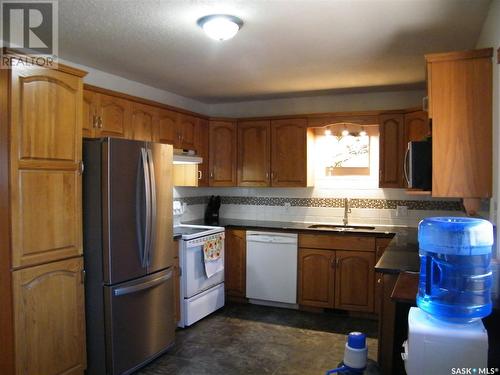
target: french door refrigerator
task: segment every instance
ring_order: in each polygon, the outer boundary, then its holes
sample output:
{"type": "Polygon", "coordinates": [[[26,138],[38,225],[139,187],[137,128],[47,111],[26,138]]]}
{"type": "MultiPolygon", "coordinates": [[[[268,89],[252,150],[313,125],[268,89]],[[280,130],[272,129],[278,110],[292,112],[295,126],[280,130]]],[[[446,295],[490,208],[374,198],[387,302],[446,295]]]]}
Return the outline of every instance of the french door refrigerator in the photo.
{"type": "Polygon", "coordinates": [[[86,306],[88,375],[129,374],[164,352],[173,344],[175,324],[174,319],[173,279],[172,200],[172,146],[155,143],[109,138],[84,140],[83,206],[84,210],[84,255],[86,275],[86,306]]]}

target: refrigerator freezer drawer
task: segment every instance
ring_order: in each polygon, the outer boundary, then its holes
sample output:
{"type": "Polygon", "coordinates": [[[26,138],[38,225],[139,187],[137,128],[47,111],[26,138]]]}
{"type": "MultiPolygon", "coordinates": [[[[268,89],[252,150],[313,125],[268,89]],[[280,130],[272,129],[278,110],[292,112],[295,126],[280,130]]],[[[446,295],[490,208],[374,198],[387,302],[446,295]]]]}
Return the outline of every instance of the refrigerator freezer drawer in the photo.
{"type": "Polygon", "coordinates": [[[184,325],[189,326],[220,308],[224,306],[225,297],[224,296],[224,282],[195,296],[183,301],[184,305],[184,325]]]}
{"type": "Polygon", "coordinates": [[[155,273],[139,279],[113,286],[105,287],[106,331],[107,373],[113,375],[128,374],[165,351],[173,343],[175,326],[173,312],[173,285],[172,268],[155,273]]]}

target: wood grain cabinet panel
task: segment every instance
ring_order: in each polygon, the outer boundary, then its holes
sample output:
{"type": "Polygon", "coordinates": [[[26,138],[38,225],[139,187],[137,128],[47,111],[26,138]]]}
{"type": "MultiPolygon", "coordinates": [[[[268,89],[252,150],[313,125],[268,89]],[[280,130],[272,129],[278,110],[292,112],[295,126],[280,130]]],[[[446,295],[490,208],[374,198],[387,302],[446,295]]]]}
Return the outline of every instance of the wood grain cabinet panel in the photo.
{"type": "Polygon", "coordinates": [[[98,113],[99,119],[97,136],[102,137],[110,136],[108,137],[125,137],[127,129],[129,128],[130,116],[130,102],[122,98],[103,94],[99,94],[99,100],[98,113]]]}
{"type": "Polygon", "coordinates": [[[200,118],[197,124],[197,127],[195,133],[195,148],[197,155],[204,159],[202,163],[198,165],[198,187],[204,187],[209,186],[209,121],[205,119],[200,118]]]}
{"type": "Polygon", "coordinates": [[[262,121],[244,121],[238,122],[238,186],[270,186],[270,167],[271,149],[270,145],[271,133],[270,121],[264,120],[262,121]]]}
{"type": "Polygon", "coordinates": [[[237,182],[236,169],[237,152],[236,154],[237,136],[236,123],[233,121],[210,121],[209,128],[209,178],[210,186],[236,186],[237,182]]]}
{"type": "Polygon", "coordinates": [[[10,169],[12,232],[12,264],[13,268],[43,263],[82,254],[81,203],[81,173],[80,168],[81,154],[82,108],[83,99],[81,78],[57,70],[37,69],[13,69],[12,74],[12,100],[10,151],[10,169]]]}
{"type": "Polygon", "coordinates": [[[178,144],[174,144],[175,148],[187,149],[191,150],[195,148],[195,134],[198,122],[198,118],[194,116],[180,113],[179,116],[179,120],[177,124],[177,130],[178,144]]]}
{"type": "Polygon", "coordinates": [[[129,124],[129,128],[127,134],[127,138],[130,139],[142,141],[153,141],[153,125],[156,112],[154,108],[143,104],[133,102],[131,105],[131,118],[129,124]]]}
{"type": "Polygon", "coordinates": [[[14,299],[16,362],[18,375],[63,374],[72,375],[83,374],[86,364],[84,301],[84,290],[82,277],[83,261],[81,257],[29,268],[13,272],[13,295],[14,299]]]}
{"type": "Polygon", "coordinates": [[[374,262],[375,256],[373,253],[352,251],[336,251],[335,299],[335,308],[356,311],[373,312],[374,308],[374,262]]]}
{"type": "Polygon", "coordinates": [[[271,120],[271,182],[272,186],[281,187],[306,187],[308,183],[307,152],[308,135],[307,126],[307,119],[299,118],[289,119],[271,120]]]}
{"type": "Polygon", "coordinates": [[[82,112],[83,116],[82,121],[82,137],[91,138],[95,136],[95,129],[97,126],[97,100],[98,94],[94,92],[88,90],[84,90],[83,95],[82,112]]]}
{"type": "Polygon", "coordinates": [[[403,114],[387,114],[379,116],[380,145],[379,150],[379,187],[393,188],[404,187],[403,167],[405,147],[404,142],[404,118],[403,114]]]}
{"type": "Polygon", "coordinates": [[[228,296],[244,298],[246,294],[246,231],[238,229],[230,229],[226,230],[225,245],[225,252],[224,256],[225,264],[225,291],[228,296]]]}
{"type": "Polygon", "coordinates": [[[335,260],[335,251],[301,248],[299,248],[298,259],[298,301],[299,305],[329,308],[334,308],[335,260]]]}
{"type": "Polygon", "coordinates": [[[493,49],[488,49],[442,54],[426,55],[428,74],[429,106],[432,115],[433,149],[433,173],[432,196],[439,197],[486,198],[491,197],[492,189],[492,59],[493,49]]]}
{"type": "Polygon", "coordinates": [[[157,142],[175,145],[176,143],[178,126],[177,124],[179,115],[178,112],[172,111],[165,109],[159,108],[157,115],[156,134],[155,141],[157,142]]]}
{"type": "Polygon", "coordinates": [[[413,141],[420,141],[424,140],[431,135],[430,123],[428,117],[427,112],[423,111],[415,111],[413,112],[405,113],[404,117],[405,145],[405,149],[408,142],[413,141]]]}

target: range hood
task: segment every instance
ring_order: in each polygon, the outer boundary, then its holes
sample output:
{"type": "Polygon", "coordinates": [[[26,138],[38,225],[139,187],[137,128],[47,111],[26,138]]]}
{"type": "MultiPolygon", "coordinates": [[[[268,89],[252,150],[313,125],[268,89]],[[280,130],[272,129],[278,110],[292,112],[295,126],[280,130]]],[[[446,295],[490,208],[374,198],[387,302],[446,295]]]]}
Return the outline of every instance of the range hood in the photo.
{"type": "Polygon", "coordinates": [[[201,157],[197,156],[195,151],[194,150],[190,150],[174,149],[173,156],[173,164],[200,164],[204,161],[201,157]]]}

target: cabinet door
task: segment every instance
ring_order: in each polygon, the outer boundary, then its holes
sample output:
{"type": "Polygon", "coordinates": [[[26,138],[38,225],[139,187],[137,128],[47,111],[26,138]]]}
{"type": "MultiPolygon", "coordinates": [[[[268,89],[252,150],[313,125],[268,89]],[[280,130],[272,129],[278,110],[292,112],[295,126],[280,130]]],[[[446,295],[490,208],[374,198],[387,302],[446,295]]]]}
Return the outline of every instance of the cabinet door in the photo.
{"type": "Polygon", "coordinates": [[[420,141],[424,140],[431,135],[430,123],[426,111],[416,111],[414,112],[406,113],[404,116],[405,145],[405,149],[408,142],[413,141],[420,141]]]}
{"type": "Polygon", "coordinates": [[[374,260],[375,256],[373,253],[352,251],[336,251],[336,265],[335,288],[335,308],[356,311],[373,312],[374,306],[374,260]]]}
{"type": "Polygon", "coordinates": [[[130,102],[124,99],[113,96],[103,94],[99,94],[99,103],[98,112],[99,118],[97,135],[101,137],[125,137],[127,128],[128,130],[130,119],[130,102]]]}
{"type": "MultiPolygon", "coordinates": [[[[381,308],[383,287],[382,282],[383,284],[383,274],[375,271],[375,290],[374,305],[374,309],[375,313],[380,314],[381,308]]],[[[376,238],[376,254],[375,262],[377,262],[383,254],[386,248],[392,240],[392,238],[376,238]]]]}
{"type": "Polygon", "coordinates": [[[246,293],[246,234],[245,230],[227,230],[225,240],[225,290],[227,295],[231,296],[244,298],[246,293]]]}
{"type": "Polygon", "coordinates": [[[71,259],[28,268],[13,272],[13,288],[15,327],[16,365],[18,375],[36,375],[45,374],[49,375],[64,374],[72,375],[83,374],[86,364],[84,304],[84,292],[82,276],[83,264],[82,257],[71,259]]]}
{"type": "Polygon", "coordinates": [[[271,150],[270,145],[271,132],[270,127],[270,121],[264,120],[262,121],[246,121],[238,122],[238,143],[237,147],[238,151],[238,186],[270,186],[270,154],[271,150]]]}
{"type": "Polygon", "coordinates": [[[84,90],[83,95],[83,102],[82,111],[83,115],[82,126],[82,137],[90,138],[94,136],[94,129],[97,125],[97,94],[93,92],[88,90],[84,90]]]}
{"type": "Polygon", "coordinates": [[[484,198],[491,197],[492,189],[492,79],[491,49],[488,57],[476,58],[464,58],[448,61],[434,61],[429,64],[429,88],[432,94],[430,104],[432,111],[433,140],[432,149],[433,168],[432,173],[432,197],[443,197],[484,198]]]}
{"type": "Polygon", "coordinates": [[[202,157],[203,161],[202,163],[198,165],[198,186],[209,186],[209,121],[205,119],[200,118],[197,124],[195,135],[195,149],[198,155],[198,156],[202,157]]]}
{"type": "Polygon", "coordinates": [[[55,70],[31,68],[14,68],[12,72],[12,88],[11,95],[12,105],[10,135],[10,153],[12,236],[12,262],[14,268],[48,262],[79,255],[82,251],[81,172],[80,174],[83,90],[81,78],[55,70]]]}
{"type": "Polygon", "coordinates": [[[179,144],[179,148],[185,149],[189,149],[191,150],[195,148],[195,133],[197,125],[198,118],[193,116],[184,114],[179,114],[178,130],[179,144]]]}
{"type": "Polygon", "coordinates": [[[142,141],[153,141],[153,124],[155,116],[155,108],[150,106],[138,103],[133,102],[131,105],[131,119],[129,125],[129,129],[127,133],[127,138],[130,139],[142,141]]]}
{"type": "Polygon", "coordinates": [[[271,121],[271,185],[278,187],[307,187],[307,119],[284,119],[271,121]]]}
{"type": "Polygon", "coordinates": [[[236,146],[237,142],[236,125],[234,121],[211,121],[209,125],[209,165],[210,173],[209,178],[210,186],[236,186],[237,181],[236,172],[236,146]]]}
{"type": "Polygon", "coordinates": [[[329,250],[321,250],[315,249],[299,248],[298,271],[298,302],[301,305],[329,308],[334,308],[334,293],[335,271],[335,251],[329,250]]]}
{"type": "Polygon", "coordinates": [[[403,167],[405,147],[404,144],[404,120],[402,114],[389,114],[379,116],[380,145],[379,158],[379,187],[392,188],[397,188],[404,187],[403,167]]]}
{"type": "Polygon", "coordinates": [[[156,137],[155,141],[168,144],[176,145],[178,125],[177,125],[179,114],[176,112],[164,109],[159,109],[157,114],[156,133],[156,137]]]}

